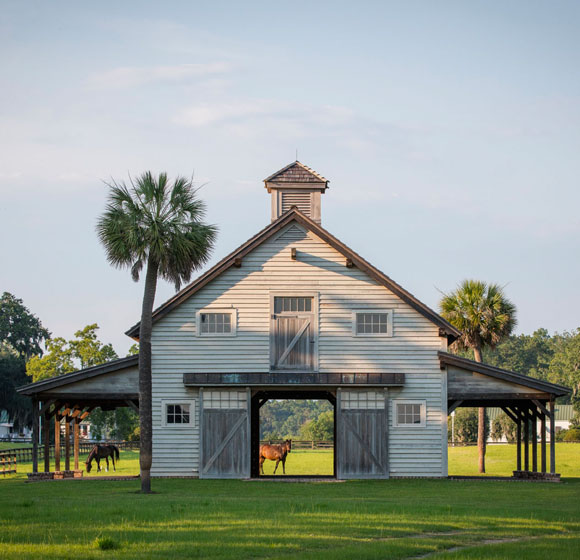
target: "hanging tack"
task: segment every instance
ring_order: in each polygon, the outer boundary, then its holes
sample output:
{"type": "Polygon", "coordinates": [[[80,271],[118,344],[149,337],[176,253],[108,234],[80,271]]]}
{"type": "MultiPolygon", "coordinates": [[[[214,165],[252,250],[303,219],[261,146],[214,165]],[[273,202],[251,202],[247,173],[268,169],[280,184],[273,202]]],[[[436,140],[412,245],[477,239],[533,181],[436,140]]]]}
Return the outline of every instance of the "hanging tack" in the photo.
{"type": "Polygon", "coordinates": [[[295,247],[291,248],[291,258],[292,260],[296,260],[297,251],[295,247]]]}

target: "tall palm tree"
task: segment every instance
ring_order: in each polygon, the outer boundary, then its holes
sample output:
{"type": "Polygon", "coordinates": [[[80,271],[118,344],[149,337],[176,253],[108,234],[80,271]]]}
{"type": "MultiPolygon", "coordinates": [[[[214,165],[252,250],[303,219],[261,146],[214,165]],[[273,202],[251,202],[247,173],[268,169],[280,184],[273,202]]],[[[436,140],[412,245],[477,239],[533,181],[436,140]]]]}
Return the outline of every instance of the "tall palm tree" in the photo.
{"type": "MultiPolygon", "coordinates": [[[[464,280],[462,284],[453,292],[444,295],[439,304],[441,315],[464,334],[455,342],[460,349],[472,349],[475,361],[482,362],[482,351],[484,347],[494,348],[498,343],[511,334],[516,324],[516,308],[505,296],[502,288],[498,285],[475,280],[464,280]]],[[[479,473],[485,473],[485,433],[486,421],[485,408],[480,407],[478,425],[479,473]]]]}
{"type": "Polygon", "coordinates": [[[146,172],[128,184],[112,182],[105,211],[97,223],[97,234],[106,251],[108,261],[117,268],[129,268],[134,281],[138,281],[142,270],[146,268],[139,337],[140,346],[139,357],[140,455],[141,489],[145,494],[151,492],[150,471],[152,460],[152,381],[151,350],[152,314],[158,277],[173,282],[178,291],[181,284],[190,280],[192,272],[207,262],[216,239],[217,227],[203,223],[205,203],[198,198],[197,191],[190,180],[178,176],[171,184],[165,172],[155,176],[150,172],[146,172]]]}

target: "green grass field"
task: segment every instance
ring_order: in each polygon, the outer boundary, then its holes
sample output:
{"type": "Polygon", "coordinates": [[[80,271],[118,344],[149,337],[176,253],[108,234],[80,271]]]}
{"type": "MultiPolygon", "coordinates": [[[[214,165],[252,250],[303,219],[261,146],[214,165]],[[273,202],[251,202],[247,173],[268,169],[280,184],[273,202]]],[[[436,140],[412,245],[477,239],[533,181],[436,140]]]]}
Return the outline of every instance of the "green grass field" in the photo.
{"type": "MultiPolygon", "coordinates": [[[[93,480],[26,483],[24,471],[30,465],[20,465],[19,474],[0,479],[0,559],[49,558],[225,558],[305,558],[309,559],[432,558],[578,558],[580,549],[580,445],[560,444],[556,453],[566,480],[561,484],[484,481],[410,480],[326,482],[292,482],[153,479],[154,495],[139,495],[137,479],[117,482],[93,480]]],[[[488,463],[507,472],[513,468],[514,448],[510,446],[489,447],[488,463]]],[[[474,448],[450,449],[450,472],[470,474],[474,448]]],[[[327,464],[331,454],[293,450],[286,467],[299,468],[290,458],[317,465],[327,464]]],[[[138,453],[122,451],[118,474],[137,474],[138,453]]]]}
{"type": "Polygon", "coordinates": [[[32,447],[32,444],[28,443],[3,442],[0,442],[0,451],[3,450],[9,449],[24,448],[32,447]]]}

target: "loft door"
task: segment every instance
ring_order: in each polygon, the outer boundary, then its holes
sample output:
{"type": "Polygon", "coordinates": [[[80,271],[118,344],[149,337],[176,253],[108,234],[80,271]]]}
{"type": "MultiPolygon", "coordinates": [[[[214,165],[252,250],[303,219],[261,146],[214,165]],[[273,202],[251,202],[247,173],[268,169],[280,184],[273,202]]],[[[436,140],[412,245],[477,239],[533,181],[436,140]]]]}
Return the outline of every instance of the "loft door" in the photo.
{"type": "Polygon", "coordinates": [[[297,297],[275,296],[273,300],[273,312],[271,320],[270,353],[270,366],[274,370],[314,371],[316,361],[316,326],[313,297],[297,297]]]}

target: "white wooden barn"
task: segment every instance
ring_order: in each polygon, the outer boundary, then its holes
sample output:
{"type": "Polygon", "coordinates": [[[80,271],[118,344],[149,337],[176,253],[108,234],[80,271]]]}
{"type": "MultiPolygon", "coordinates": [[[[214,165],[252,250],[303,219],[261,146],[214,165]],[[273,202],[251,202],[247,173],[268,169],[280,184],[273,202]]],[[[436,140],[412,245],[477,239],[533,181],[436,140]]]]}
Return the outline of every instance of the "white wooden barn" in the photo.
{"type": "MultiPolygon", "coordinates": [[[[272,202],[271,223],[187,287],[155,310],[153,318],[153,476],[258,477],[259,407],[271,398],[325,398],[335,405],[335,474],[338,478],[447,477],[447,413],[458,406],[502,406],[520,426],[535,417],[547,419],[556,397],[565,394],[568,389],[447,354],[448,345],[461,334],[441,317],[327,231],[321,224],[321,198],[328,188],[328,180],[297,161],[268,177],[264,182],[272,202]]],[[[41,414],[57,414],[66,421],[68,411],[103,404],[110,406],[138,406],[137,358],[130,358],[24,387],[22,392],[45,404],[41,414]]],[[[521,445],[518,445],[518,470],[539,471],[536,452],[531,466],[525,447],[525,469],[521,466],[521,445]]],[[[140,325],[133,326],[126,333],[137,340],[140,325]]],[[[545,436],[542,445],[542,472],[546,473],[545,436]]],[[[553,446],[551,472],[556,469],[553,446]]]]}

